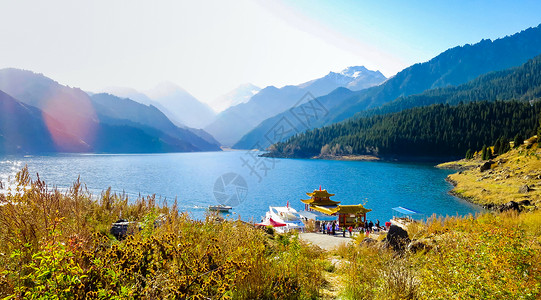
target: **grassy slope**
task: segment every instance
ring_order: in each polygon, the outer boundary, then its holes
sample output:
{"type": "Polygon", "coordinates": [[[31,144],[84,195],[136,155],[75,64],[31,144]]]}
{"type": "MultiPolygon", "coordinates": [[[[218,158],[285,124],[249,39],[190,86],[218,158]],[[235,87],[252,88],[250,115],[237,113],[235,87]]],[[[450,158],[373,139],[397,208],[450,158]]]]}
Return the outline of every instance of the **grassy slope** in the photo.
{"type": "Polygon", "coordinates": [[[460,169],[468,169],[448,176],[448,180],[456,186],[451,193],[481,205],[492,204],[498,205],[513,201],[529,200],[537,206],[541,205],[541,150],[536,142],[528,146],[525,144],[493,159],[495,163],[490,170],[481,172],[479,166],[486,162],[476,158],[469,160],[464,159],[459,161],[442,164],[438,167],[446,167],[460,169]],[[525,193],[518,192],[523,185],[527,185],[534,190],[525,193]]]}
{"type": "MultiPolygon", "coordinates": [[[[0,296],[72,299],[76,297],[130,299],[183,298],[198,299],[332,299],[338,297],[342,299],[540,299],[541,288],[541,210],[524,213],[482,214],[477,216],[433,218],[408,228],[409,238],[427,247],[421,251],[407,251],[400,255],[378,244],[371,246],[344,246],[329,255],[300,241],[295,235],[270,235],[241,221],[220,222],[210,216],[204,221],[192,220],[174,207],[159,207],[152,197],[129,203],[125,197],[104,192],[96,202],[77,181],[65,194],[47,188],[42,181],[30,181],[27,171],[18,174],[19,189],[30,187],[25,192],[0,195],[0,268],[0,296]],[[131,228],[135,233],[124,241],[118,241],[107,233],[111,223],[121,217],[138,223],[142,230],[131,228]],[[154,226],[156,220],[160,220],[161,226],[154,226]]],[[[536,162],[537,145],[528,151],[524,148],[517,150],[517,158],[536,162]]]]}
{"type": "Polygon", "coordinates": [[[296,299],[312,299],[318,297],[319,290],[326,280],[322,277],[322,268],[325,261],[323,252],[302,242],[294,235],[273,235],[241,221],[221,221],[211,214],[205,221],[193,220],[173,207],[158,206],[153,196],[128,202],[127,197],[104,192],[96,201],[78,181],[64,194],[57,190],[49,190],[44,182],[31,180],[25,168],[17,177],[16,186],[7,194],[0,194],[0,298],[65,299],[296,299]],[[109,234],[110,224],[120,218],[135,222],[127,229],[134,234],[120,241],[109,234]]]}

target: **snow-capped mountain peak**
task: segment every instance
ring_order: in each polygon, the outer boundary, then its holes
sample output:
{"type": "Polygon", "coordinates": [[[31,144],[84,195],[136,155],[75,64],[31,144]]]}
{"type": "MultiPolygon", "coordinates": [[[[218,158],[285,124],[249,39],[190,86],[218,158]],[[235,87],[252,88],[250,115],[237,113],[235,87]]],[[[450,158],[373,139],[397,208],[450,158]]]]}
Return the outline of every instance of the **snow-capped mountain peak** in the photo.
{"type": "Polygon", "coordinates": [[[359,77],[360,76],[368,71],[364,66],[351,66],[341,71],[340,74],[341,74],[348,77],[355,78],[359,77]]]}

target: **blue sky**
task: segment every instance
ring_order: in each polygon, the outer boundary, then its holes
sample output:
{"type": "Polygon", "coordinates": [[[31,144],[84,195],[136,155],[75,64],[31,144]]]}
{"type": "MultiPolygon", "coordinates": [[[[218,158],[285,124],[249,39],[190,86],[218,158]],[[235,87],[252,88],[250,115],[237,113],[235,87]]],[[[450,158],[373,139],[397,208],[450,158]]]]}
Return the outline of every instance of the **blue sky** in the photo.
{"type": "Polygon", "coordinates": [[[327,25],[335,30],[358,40],[362,40],[384,49],[388,49],[410,63],[428,60],[444,50],[455,46],[470,43],[475,43],[484,38],[494,39],[515,33],[541,23],[541,1],[481,1],[477,0],[439,1],[314,1],[301,0],[303,1],[284,1],[290,6],[300,12],[327,25]]]}
{"type": "Polygon", "coordinates": [[[17,67],[42,73],[64,84],[96,92],[110,86],[125,86],[144,91],[163,81],[170,81],[181,86],[201,100],[207,102],[247,81],[260,86],[298,84],[353,65],[362,65],[390,76],[412,64],[425,61],[453,46],[475,43],[484,38],[496,39],[541,24],[541,1],[327,1],[209,0],[187,1],[165,0],[146,1],[126,0],[105,0],[83,1],[61,0],[38,1],[24,0],[16,1],[0,0],[0,67],[17,67]]]}

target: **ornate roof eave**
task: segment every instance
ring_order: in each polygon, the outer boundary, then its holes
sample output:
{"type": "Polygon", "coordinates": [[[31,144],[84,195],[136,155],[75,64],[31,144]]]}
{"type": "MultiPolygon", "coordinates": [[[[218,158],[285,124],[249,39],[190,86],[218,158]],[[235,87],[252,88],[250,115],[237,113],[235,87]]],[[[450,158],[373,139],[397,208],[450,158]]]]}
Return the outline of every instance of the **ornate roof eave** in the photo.
{"type": "Polygon", "coordinates": [[[311,193],[306,193],[309,197],[313,197],[326,198],[330,197],[335,195],[336,194],[331,194],[327,192],[327,190],[323,189],[325,190],[315,190],[311,193]]]}

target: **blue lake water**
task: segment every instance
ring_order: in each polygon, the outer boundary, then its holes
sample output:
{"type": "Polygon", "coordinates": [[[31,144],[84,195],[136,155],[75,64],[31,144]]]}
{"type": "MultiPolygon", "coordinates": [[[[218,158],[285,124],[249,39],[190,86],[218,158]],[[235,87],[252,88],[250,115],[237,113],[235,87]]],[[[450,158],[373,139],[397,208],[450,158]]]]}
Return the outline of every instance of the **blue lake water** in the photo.
{"type": "Polygon", "coordinates": [[[270,206],[285,206],[287,202],[299,211],[305,208],[300,199],[308,199],[305,193],[321,187],[336,195],[331,198],[344,204],[363,204],[373,211],[367,214],[368,219],[384,221],[393,217],[392,207],[403,206],[420,212],[427,216],[436,215],[464,215],[479,212],[482,208],[447,194],[452,187],[444,178],[453,171],[436,169],[431,164],[289,159],[274,159],[257,157],[257,153],[241,151],[223,152],[115,155],[85,154],[62,154],[50,156],[38,156],[22,157],[14,156],[0,157],[0,181],[6,182],[8,176],[14,176],[15,172],[27,164],[35,179],[36,172],[51,187],[55,186],[61,189],[68,187],[80,176],[81,180],[95,196],[110,187],[117,192],[124,192],[133,200],[139,195],[154,195],[172,204],[176,196],[181,210],[189,211],[195,219],[203,217],[207,206],[217,204],[216,197],[238,193],[240,203],[234,207],[232,216],[240,215],[241,219],[259,221],[270,206]],[[229,185],[221,191],[222,181],[218,181],[226,173],[240,174],[237,179],[244,179],[246,184],[229,185]]]}

